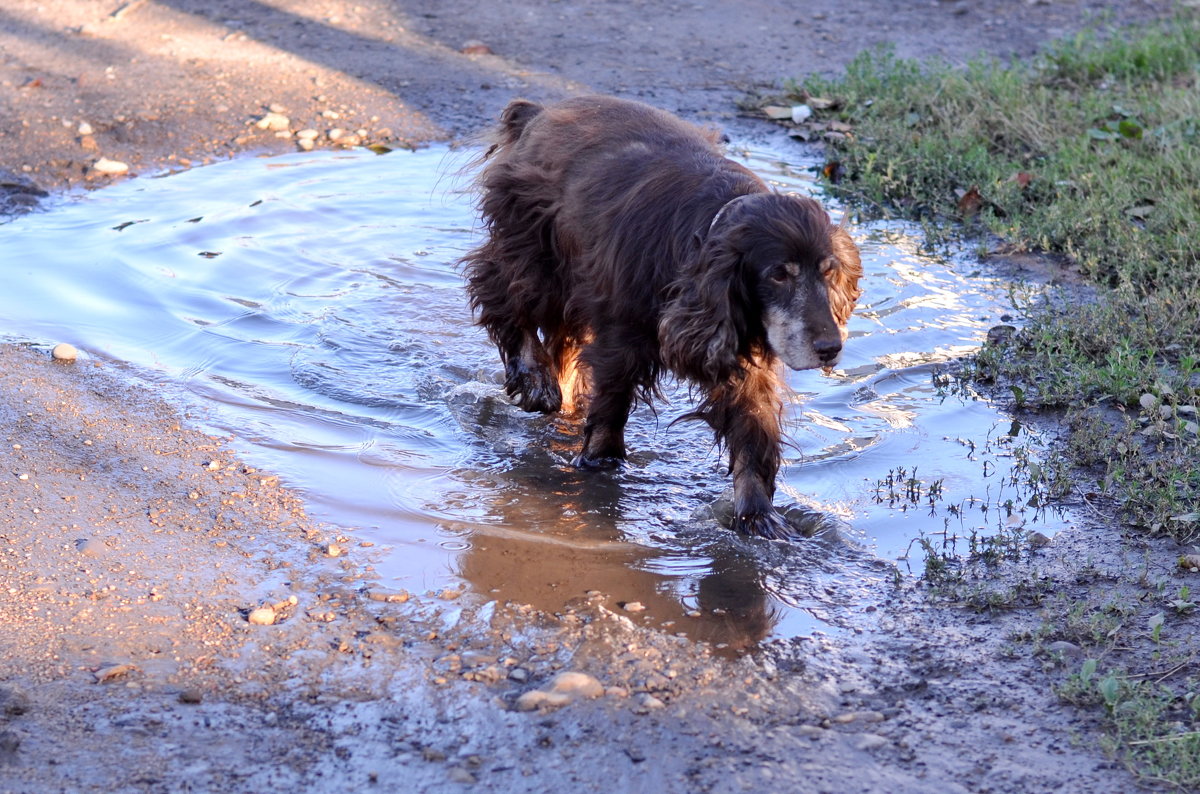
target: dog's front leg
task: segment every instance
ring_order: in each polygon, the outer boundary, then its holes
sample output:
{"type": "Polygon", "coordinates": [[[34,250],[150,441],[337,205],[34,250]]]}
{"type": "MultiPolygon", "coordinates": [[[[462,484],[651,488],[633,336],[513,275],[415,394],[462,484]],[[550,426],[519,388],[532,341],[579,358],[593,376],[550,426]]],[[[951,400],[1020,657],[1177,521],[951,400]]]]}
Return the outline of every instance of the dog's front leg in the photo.
{"type": "Polygon", "coordinates": [[[712,408],[710,412],[715,428],[729,449],[730,465],[734,488],[732,529],[742,534],[774,539],[790,539],[796,534],[773,506],[775,479],[781,460],[781,421],[782,405],[778,391],[778,380],[772,368],[755,364],[749,367],[737,383],[724,386],[711,398],[712,408]]]}

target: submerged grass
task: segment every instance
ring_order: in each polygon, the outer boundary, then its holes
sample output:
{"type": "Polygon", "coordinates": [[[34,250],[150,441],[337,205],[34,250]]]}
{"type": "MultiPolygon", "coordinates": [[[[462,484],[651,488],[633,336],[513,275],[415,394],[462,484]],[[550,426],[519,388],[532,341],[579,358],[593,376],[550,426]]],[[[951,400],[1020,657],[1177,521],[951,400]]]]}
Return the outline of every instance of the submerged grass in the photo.
{"type": "MultiPolygon", "coordinates": [[[[966,376],[1008,390],[1020,410],[1054,409],[1065,417],[1068,434],[1055,454],[1096,482],[1074,484],[1073,491],[1094,503],[1097,492],[1114,498],[1127,522],[1185,543],[1200,540],[1200,221],[1200,15],[1193,10],[1145,27],[1085,33],[1056,43],[1030,64],[977,61],[964,68],[898,58],[886,49],[863,53],[836,79],[813,77],[789,84],[786,96],[767,99],[772,117],[789,117],[797,138],[827,141],[826,179],[830,190],[856,201],[862,210],[920,220],[933,241],[973,234],[995,253],[1042,252],[1061,265],[1064,282],[1082,276],[1093,285],[1086,298],[1040,297],[1021,306],[1022,328],[996,336],[964,369],[966,376]]],[[[1114,670],[1100,676],[1092,659],[1059,690],[1064,700],[1104,709],[1110,749],[1149,783],[1185,788],[1200,787],[1200,699],[1195,680],[1145,680],[1114,670]]],[[[1051,610],[1061,624],[1078,630],[1065,640],[1093,648],[1131,636],[1127,615],[1091,610],[1073,619],[1069,609],[1051,610]]],[[[928,578],[961,588],[958,560],[924,538],[928,578]]],[[[913,498],[903,477],[879,486],[889,498],[913,498]]],[[[1158,646],[1162,615],[1151,635],[1158,646]]]]}

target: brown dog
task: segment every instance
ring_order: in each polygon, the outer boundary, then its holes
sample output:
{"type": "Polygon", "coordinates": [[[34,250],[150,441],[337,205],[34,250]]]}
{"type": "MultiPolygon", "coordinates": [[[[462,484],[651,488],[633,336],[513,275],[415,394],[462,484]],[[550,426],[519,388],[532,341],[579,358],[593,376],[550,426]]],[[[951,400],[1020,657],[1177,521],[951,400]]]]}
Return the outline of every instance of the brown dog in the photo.
{"type": "Polygon", "coordinates": [[[641,103],[602,97],[580,97],[547,107],[523,100],[513,100],[503,112],[479,179],[480,207],[489,237],[462,260],[472,307],[498,348],[505,367],[507,392],[522,409],[549,413],[573,406],[577,362],[591,386],[582,450],[574,462],[581,467],[611,467],[625,458],[624,429],[635,399],[649,402],[664,371],[690,381],[704,392],[703,404],[688,418],[704,418],[728,449],[734,485],[734,529],[771,539],[790,536],[788,526],[772,505],[781,441],[778,360],[795,369],[832,367],[839,358],[847,320],[859,295],[860,257],[849,235],[812,199],[774,192],[749,170],[723,156],[716,135],[641,103]]]}

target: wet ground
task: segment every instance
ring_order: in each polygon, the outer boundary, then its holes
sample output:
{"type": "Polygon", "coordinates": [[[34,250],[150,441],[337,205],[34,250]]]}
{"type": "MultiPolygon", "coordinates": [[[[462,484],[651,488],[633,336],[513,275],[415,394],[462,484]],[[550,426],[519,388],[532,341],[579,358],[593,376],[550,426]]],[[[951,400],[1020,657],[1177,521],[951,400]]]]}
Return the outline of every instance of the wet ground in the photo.
{"type": "Polygon", "coordinates": [[[735,540],[708,516],[725,483],[718,457],[699,428],[669,424],[687,398],[637,416],[633,465],[616,477],[581,477],[567,468],[573,426],[515,413],[498,396],[496,355],[468,323],[449,262],[467,246],[473,224],[442,151],[297,155],[161,175],[241,153],[294,151],[298,129],[366,131],[365,140],[404,144],[474,134],[515,94],[544,100],[588,89],[643,99],[750,140],[753,165],[789,188],[807,190],[803,159],[736,112],[738,99],[800,73],[837,71],[862,48],[885,42],[907,56],[1030,55],[1045,39],[1078,29],[1097,10],[1123,22],[1163,13],[1165,2],[959,2],[756,4],[543,3],[317,2],[15,0],[0,11],[0,152],[0,188],[24,208],[45,188],[119,183],[85,196],[51,196],[43,212],[3,227],[5,348],[0,349],[0,415],[6,426],[0,510],[0,791],[480,790],[827,791],[1131,791],[1133,778],[1102,753],[1097,724],[1053,695],[1068,670],[1026,639],[1053,620],[1015,592],[1081,606],[1132,595],[1146,615],[1162,608],[1146,588],[1177,589],[1174,550],[1128,537],[1087,504],[1083,517],[1038,513],[1011,482],[1041,440],[986,403],[934,380],[936,365],[972,347],[1004,315],[1004,291],[967,256],[944,261],[918,252],[919,235],[901,226],[858,229],[873,269],[843,371],[794,377],[793,438],[780,494],[837,533],[794,548],[735,540]],[[921,545],[1028,527],[1055,537],[1031,559],[970,569],[968,598],[932,597],[920,581],[921,545]],[[569,669],[593,675],[606,694],[558,710],[516,711],[520,699],[569,669]],[[52,365],[45,350],[64,338],[83,348],[82,366],[52,365]],[[99,156],[125,161],[136,180],[111,179],[93,168],[99,156]],[[287,137],[255,125],[272,105],[291,117],[287,137]],[[249,624],[250,610],[268,604],[277,615],[271,626],[249,624]],[[261,467],[275,469],[306,495],[303,505],[261,467]],[[186,425],[230,435],[236,451],[186,425]],[[318,527],[304,509],[350,527],[318,527]]]}

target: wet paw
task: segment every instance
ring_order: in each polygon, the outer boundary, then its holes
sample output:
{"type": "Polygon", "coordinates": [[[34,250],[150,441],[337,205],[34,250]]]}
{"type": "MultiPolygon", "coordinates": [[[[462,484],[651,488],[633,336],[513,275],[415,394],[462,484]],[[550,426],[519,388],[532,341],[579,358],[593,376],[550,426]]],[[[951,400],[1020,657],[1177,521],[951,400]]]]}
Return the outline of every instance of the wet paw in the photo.
{"type": "Polygon", "coordinates": [[[562,403],[561,391],[556,379],[544,368],[528,368],[520,358],[509,361],[506,367],[505,389],[507,393],[521,409],[530,412],[553,413],[561,409],[562,403]]]}
{"type": "Polygon", "coordinates": [[[590,456],[581,453],[571,462],[574,467],[585,470],[612,470],[620,468],[624,463],[624,458],[610,455],[590,456]]]}
{"type": "Polygon", "coordinates": [[[740,534],[772,540],[791,541],[801,539],[804,535],[794,527],[784,516],[770,508],[764,511],[752,512],[733,516],[731,528],[740,534]]]}

